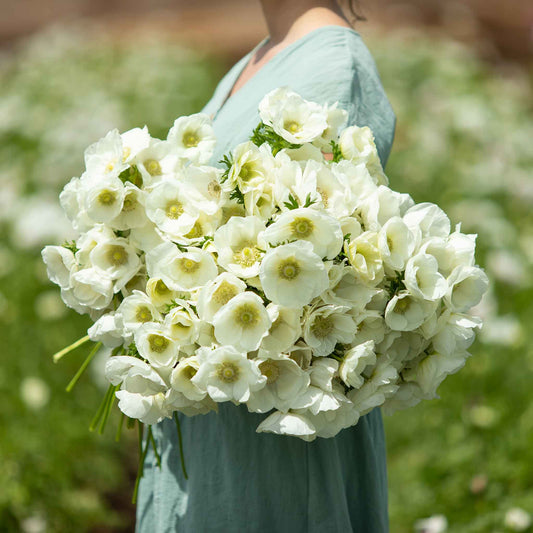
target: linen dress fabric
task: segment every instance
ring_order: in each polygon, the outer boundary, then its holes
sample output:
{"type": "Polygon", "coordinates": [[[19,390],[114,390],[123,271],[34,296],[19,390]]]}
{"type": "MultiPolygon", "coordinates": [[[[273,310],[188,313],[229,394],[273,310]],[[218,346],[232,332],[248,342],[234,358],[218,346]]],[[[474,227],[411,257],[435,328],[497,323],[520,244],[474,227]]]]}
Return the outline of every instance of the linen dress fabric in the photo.
{"type": "MultiPolygon", "coordinates": [[[[183,476],[176,428],[173,420],[166,419],[152,428],[162,460],[162,469],[158,468],[152,450],[148,453],[140,486],[137,509],[136,533],[225,533],[236,532],[259,533],[383,533],[388,531],[386,455],[384,434],[380,410],[376,409],[361,418],[357,425],[343,430],[333,438],[319,438],[309,443],[294,437],[255,432],[256,428],[268,415],[248,412],[246,406],[227,402],[218,404],[220,412],[190,417],[179,414],[188,479],[183,476]]],[[[214,127],[218,142],[212,160],[214,164],[239,143],[246,141],[259,122],[258,104],[268,91],[287,85],[306,99],[322,103],[336,103],[349,112],[348,125],[369,126],[373,131],[380,158],[384,167],[394,138],[395,117],[383,88],[372,57],[358,32],[339,26],[324,26],[309,33],[280,51],[236,92],[228,98],[231,89],[255,51],[269,39],[263,41],[237,63],[223,78],[203,111],[214,118],[214,127]]]]}

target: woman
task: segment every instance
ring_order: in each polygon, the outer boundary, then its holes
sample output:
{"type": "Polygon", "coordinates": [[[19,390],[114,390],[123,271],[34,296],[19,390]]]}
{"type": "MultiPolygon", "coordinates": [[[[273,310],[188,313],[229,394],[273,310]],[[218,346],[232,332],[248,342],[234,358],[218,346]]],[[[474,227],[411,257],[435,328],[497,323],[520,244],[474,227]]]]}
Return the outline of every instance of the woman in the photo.
{"type": "MultiPolygon", "coordinates": [[[[193,533],[213,532],[340,533],[380,533],[388,531],[385,445],[380,411],[376,409],[360,419],[356,426],[344,430],[335,437],[307,443],[299,439],[254,432],[264,415],[249,413],[244,405],[236,406],[228,402],[219,404],[219,413],[192,417],[180,416],[188,480],[182,475],[176,429],[172,420],[165,420],[154,429],[158,448],[162,455],[162,469],[156,468],[153,454],[148,457],[140,489],[137,513],[137,531],[144,533],[178,532],[193,533]]],[[[349,124],[368,125],[374,132],[380,157],[384,166],[393,141],[395,118],[383,90],[371,56],[358,33],[354,31],[335,0],[260,0],[270,35],[235,65],[221,81],[204,112],[214,117],[214,126],[219,142],[212,161],[218,161],[230,148],[247,139],[259,120],[257,108],[262,97],[274,88],[287,85],[307,99],[332,103],[336,101],[349,112],[349,124]]]]}

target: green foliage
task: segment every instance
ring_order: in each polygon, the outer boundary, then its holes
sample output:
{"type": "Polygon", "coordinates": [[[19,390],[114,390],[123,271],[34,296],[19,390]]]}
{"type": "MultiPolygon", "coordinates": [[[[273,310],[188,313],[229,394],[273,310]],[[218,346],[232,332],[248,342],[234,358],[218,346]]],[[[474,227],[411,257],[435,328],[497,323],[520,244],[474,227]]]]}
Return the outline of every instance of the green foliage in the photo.
{"type": "Polygon", "coordinates": [[[271,126],[265,125],[262,121],[254,130],[250,140],[257,146],[260,146],[265,143],[268,143],[272,149],[273,156],[283,149],[297,149],[301,145],[288,142],[276,133],[271,126]]]}

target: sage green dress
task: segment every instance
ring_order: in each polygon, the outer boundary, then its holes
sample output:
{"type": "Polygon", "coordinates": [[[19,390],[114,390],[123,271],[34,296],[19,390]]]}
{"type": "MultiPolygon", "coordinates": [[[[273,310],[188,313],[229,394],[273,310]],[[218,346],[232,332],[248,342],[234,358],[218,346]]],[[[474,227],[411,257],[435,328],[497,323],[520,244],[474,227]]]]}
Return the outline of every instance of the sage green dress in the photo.
{"type": "MultiPolygon", "coordinates": [[[[219,412],[191,417],[180,415],[188,480],[182,474],[176,429],[173,420],[165,420],[153,428],[163,467],[156,467],[152,451],[148,456],[140,488],[137,510],[137,532],[230,533],[382,533],[388,531],[386,461],[384,435],[380,410],[376,409],[360,419],[356,426],[341,431],[336,437],[307,443],[297,438],[255,432],[256,428],[266,415],[249,413],[244,405],[236,406],[229,402],[219,404],[219,412]]],[[[354,30],[338,26],[325,26],[311,32],[278,53],[236,93],[226,100],[235,81],[257,47],[239,61],[220,82],[212,98],[203,111],[213,117],[218,144],[213,163],[237,144],[246,140],[259,121],[258,105],[263,96],[274,88],[287,85],[305,98],[323,103],[336,101],[349,112],[349,124],[368,125],[373,131],[382,164],[387,161],[394,135],[395,117],[383,89],[373,60],[360,35],[354,30]]]]}

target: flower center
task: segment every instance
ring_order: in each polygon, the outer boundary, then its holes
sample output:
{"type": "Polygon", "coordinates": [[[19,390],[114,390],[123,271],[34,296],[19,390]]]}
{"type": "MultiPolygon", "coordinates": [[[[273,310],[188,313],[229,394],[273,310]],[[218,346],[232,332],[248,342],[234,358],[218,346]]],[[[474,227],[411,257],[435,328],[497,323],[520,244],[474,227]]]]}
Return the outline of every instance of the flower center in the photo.
{"type": "Polygon", "coordinates": [[[186,132],[185,132],[182,138],[183,144],[186,148],[190,148],[195,147],[197,146],[200,140],[200,139],[196,131],[188,131],[186,132]]]}
{"type": "Polygon", "coordinates": [[[208,185],[208,192],[209,194],[217,199],[220,198],[221,191],[221,187],[219,183],[217,181],[213,180],[208,185]]]}
{"type": "Polygon", "coordinates": [[[199,238],[203,236],[203,230],[201,225],[197,220],[194,225],[192,229],[185,235],[186,238],[191,239],[195,239],[199,238]]]}
{"type": "Polygon", "coordinates": [[[255,247],[245,245],[240,250],[235,253],[233,258],[236,263],[244,267],[250,267],[254,265],[260,258],[260,254],[259,250],[255,247]]]}
{"type": "Polygon", "coordinates": [[[172,200],[167,203],[167,204],[165,212],[166,212],[166,216],[171,219],[178,219],[183,213],[183,207],[181,203],[176,200],[172,200]]]}
{"type": "Polygon", "coordinates": [[[122,156],[123,160],[124,161],[130,157],[131,153],[131,148],[129,147],[124,147],[122,156]]]}
{"type": "Polygon", "coordinates": [[[292,234],[295,238],[300,239],[304,239],[308,237],[313,232],[314,226],[313,222],[307,218],[299,217],[295,218],[291,224],[291,228],[292,234]]]}
{"type": "Polygon", "coordinates": [[[252,178],[255,173],[254,168],[252,163],[249,162],[242,165],[239,175],[242,181],[247,182],[252,178]]]}
{"type": "Polygon", "coordinates": [[[334,323],[332,318],[328,316],[329,317],[317,317],[314,321],[311,330],[316,338],[324,338],[328,336],[332,331],[334,327],[334,323]]]}
{"type": "Polygon", "coordinates": [[[186,366],[181,372],[184,378],[189,380],[196,375],[197,371],[198,370],[191,366],[186,366]]]}
{"type": "Polygon", "coordinates": [[[168,348],[170,343],[168,339],[163,336],[156,334],[151,334],[148,336],[148,340],[151,351],[158,353],[162,353],[168,348]]]}
{"type": "Polygon", "coordinates": [[[317,187],[317,192],[319,193],[322,200],[322,202],[325,208],[327,208],[329,203],[329,194],[323,188],[319,187],[317,187]]]}
{"type": "Polygon", "coordinates": [[[179,258],[178,261],[178,265],[180,270],[185,273],[190,274],[196,272],[200,267],[200,262],[198,262],[190,258],[179,258]]]}
{"type": "Polygon", "coordinates": [[[114,204],[117,198],[117,196],[115,192],[108,189],[104,189],[99,193],[98,198],[98,202],[103,205],[106,206],[110,206],[114,204]]]}
{"type": "Polygon", "coordinates": [[[286,121],[284,124],[284,129],[288,131],[293,134],[297,133],[297,132],[301,131],[301,126],[298,122],[294,121],[286,121]]]}
{"type": "Polygon", "coordinates": [[[141,322],[143,323],[148,322],[153,319],[150,309],[146,306],[141,306],[137,308],[137,309],[135,317],[137,322],[141,322]]]}
{"type": "Polygon", "coordinates": [[[138,205],[137,198],[135,192],[132,191],[127,194],[124,200],[123,207],[123,211],[126,212],[130,212],[134,210],[137,206],[138,205]]]}
{"type": "Polygon", "coordinates": [[[284,260],[279,263],[278,268],[278,274],[281,279],[289,280],[293,280],[297,278],[300,272],[300,266],[298,261],[293,258],[289,258],[284,260]]]}
{"type": "Polygon", "coordinates": [[[156,283],[154,288],[154,292],[160,295],[168,295],[171,291],[161,279],[159,279],[156,283]]]}
{"type": "Polygon", "coordinates": [[[408,310],[411,304],[409,297],[405,297],[401,299],[398,299],[395,306],[395,310],[399,311],[400,312],[404,312],[408,310]]]}
{"type": "Polygon", "coordinates": [[[280,374],[280,370],[278,366],[270,361],[265,361],[259,364],[259,368],[262,374],[267,377],[267,384],[274,383],[278,379],[280,374]]]}
{"type": "Polygon", "coordinates": [[[114,266],[120,266],[126,264],[128,260],[128,254],[122,246],[118,245],[110,245],[108,249],[107,256],[108,262],[114,266]]]}
{"type": "Polygon", "coordinates": [[[106,172],[111,172],[115,167],[116,160],[111,160],[113,161],[109,161],[105,168],[106,172]]]}
{"type": "Polygon", "coordinates": [[[234,314],[235,321],[243,328],[249,328],[254,327],[258,323],[259,319],[259,314],[257,308],[251,304],[245,303],[235,309],[234,314]]]}
{"type": "Polygon", "coordinates": [[[161,175],[162,174],[162,170],[160,164],[157,160],[153,159],[149,159],[143,162],[144,165],[146,170],[152,177],[161,175]]]}
{"type": "Polygon", "coordinates": [[[239,367],[235,364],[230,362],[223,362],[218,365],[217,371],[217,375],[220,380],[225,382],[230,383],[234,382],[238,380],[240,371],[239,367]]]}
{"type": "Polygon", "coordinates": [[[233,285],[226,281],[223,281],[219,286],[213,293],[212,298],[216,303],[220,305],[224,305],[231,299],[238,294],[237,288],[233,285]]]}

